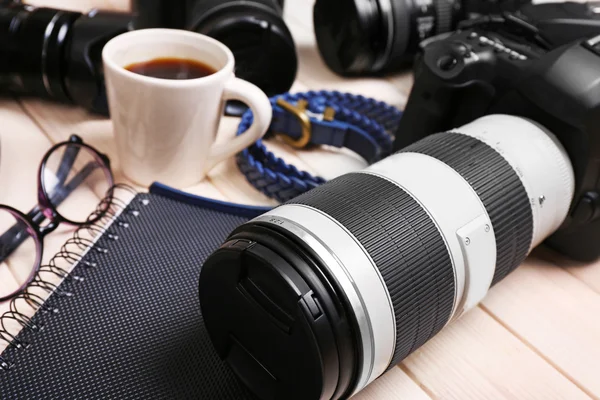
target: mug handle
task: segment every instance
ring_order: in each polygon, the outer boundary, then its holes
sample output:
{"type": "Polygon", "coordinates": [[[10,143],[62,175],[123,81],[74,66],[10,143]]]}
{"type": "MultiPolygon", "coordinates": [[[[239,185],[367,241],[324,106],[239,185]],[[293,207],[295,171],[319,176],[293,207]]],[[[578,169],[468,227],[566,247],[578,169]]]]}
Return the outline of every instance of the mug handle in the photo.
{"type": "Polygon", "coordinates": [[[213,145],[207,163],[205,174],[218,163],[230,157],[248,147],[264,136],[269,127],[272,117],[272,108],[269,100],[265,93],[256,86],[246,81],[234,77],[225,84],[223,96],[223,101],[232,100],[238,100],[249,106],[253,114],[253,122],[247,131],[240,135],[236,136],[227,142],[213,145]]]}

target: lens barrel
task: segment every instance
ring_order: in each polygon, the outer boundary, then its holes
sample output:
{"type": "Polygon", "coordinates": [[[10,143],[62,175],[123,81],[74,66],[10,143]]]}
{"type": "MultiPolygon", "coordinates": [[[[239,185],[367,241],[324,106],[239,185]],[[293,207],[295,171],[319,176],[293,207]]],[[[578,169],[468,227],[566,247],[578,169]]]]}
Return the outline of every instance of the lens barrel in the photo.
{"type": "Polygon", "coordinates": [[[563,147],[549,131],[531,121],[512,116],[498,115],[485,117],[454,131],[433,135],[362,171],[341,176],[239,227],[205,263],[200,276],[200,300],[206,325],[217,352],[261,399],[344,399],[359,391],[437,334],[444,326],[478,304],[492,285],[496,284],[521,263],[530,251],[560,226],[568,213],[574,190],[573,168],[563,147]]]}
{"type": "Polygon", "coordinates": [[[258,86],[270,96],[288,91],[295,80],[298,62],[295,45],[291,34],[282,17],[282,9],[276,0],[228,1],[214,0],[195,1],[187,22],[186,28],[212,37],[227,45],[233,51],[236,61],[236,75],[258,86]]]}
{"type": "Polygon", "coordinates": [[[70,97],[64,84],[63,77],[65,73],[66,64],[65,55],[71,26],[81,13],[44,8],[36,8],[19,4],[0,7],[0,36],[1,50],[0,73],[0,86],[17,93],[31,94],[42,97],[53,98],[66,102],[70,101],[70,97]]]}
{"type": "Polygon", "coordinates": [[[399,1],[391,0],[317,0],[314,7],[313,16],[318,49],[325,62],[335,73],[346,76],[383,73],[393,71],[410,62],[418,50],[419,43],[430,36],[451,31],[464,16],[461,0],[428,0],[424,1],[404,0],[399,1]]]}

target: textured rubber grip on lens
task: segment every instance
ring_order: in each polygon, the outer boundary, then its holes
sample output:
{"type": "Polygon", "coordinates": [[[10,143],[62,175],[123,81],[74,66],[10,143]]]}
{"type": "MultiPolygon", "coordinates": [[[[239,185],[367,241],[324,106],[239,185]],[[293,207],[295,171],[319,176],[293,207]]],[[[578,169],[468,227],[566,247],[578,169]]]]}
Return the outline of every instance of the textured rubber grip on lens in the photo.
{"type": "Polygon", "coordinates": [[[430,136],[406,148],[401,152],[411,152],[425,154],[440,160],[458,172],[472,187],[480,198],[490,218],[495,234],[497,250],[496,268],[492,284],[496,284],[521,264],[527,255],[531,244],[533,229],[533,216],[527,192],[516,172],[506,160],[498,152],[488,145],[475,138],[458,133],[448,132],[430,136]]]}
{"type": "Polygon", "coordinates": [[[396,326],[396,342],[395,349],[389,368],[394,366],[440,331],[451,317],[455,295],[455,280],[453,267],[447,247],[438,229],[421,205],[400,187],[380,177],[362,173],[353,173],[338,178],[296,198],[287,204],[303,204],[322,211],[342,224],[361,244],[368,253],[378,268],[386,285],[393,304],[396,326]]]}
{"type": "Polygon", "coordinates": [[[437,0],[434,2],[436,13],[436,34],[446,33],[452,31],[453,21],[453,9],[455,6],[456,1],[444,0],[437,0]]]}

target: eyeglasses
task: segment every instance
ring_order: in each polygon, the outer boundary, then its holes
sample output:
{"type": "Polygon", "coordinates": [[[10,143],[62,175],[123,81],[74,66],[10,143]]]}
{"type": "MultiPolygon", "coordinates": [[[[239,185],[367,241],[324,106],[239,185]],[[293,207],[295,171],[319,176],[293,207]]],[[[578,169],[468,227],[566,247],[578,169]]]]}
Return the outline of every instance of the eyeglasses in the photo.
{"type": "Polygon", "coordinates": [[[114,185],[114,181],[108,157],[83,142],[80,137],[73,135],[68,141],[55,145],[45,154],[40,165],[38,177],[38,205],[26,214],[6,205],[0,205],[0,283],[0,302],[8,299],[23,291],[33,280],[40,268],[43,254],[43,238],[54,230],[62,223],[77,226],[92,224],[102,218],[110,206],[110,202],[101,202],[98,207],[98,196],[104,197],[114,185]],[[91,201],[73,201],[85,199],[87,195],[91,201]]]}

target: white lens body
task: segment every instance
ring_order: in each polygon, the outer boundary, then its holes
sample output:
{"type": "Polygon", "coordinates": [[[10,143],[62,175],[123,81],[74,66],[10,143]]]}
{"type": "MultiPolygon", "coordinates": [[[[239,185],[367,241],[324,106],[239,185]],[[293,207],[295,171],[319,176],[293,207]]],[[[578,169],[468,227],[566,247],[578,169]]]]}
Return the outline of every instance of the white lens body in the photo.
{"type": "Polygon", "coordinates": [[[496,242],[493,228],[484,205],[477,194],[465,179],[453,169],[444,163],[427,155],[416,153],[399,153],[383,160],[366,169],[363,173],[369,173],[388,180],[400,187],[407,192],[427,211],[441,233],[451,257],[455,278],[454,316],[461,314],[467,305],[472,306],[484,296],[491,284],[494,275],[496,259],[496,242]]]}
{"type": "Polygon", "coordinates": [[[532,121],[518,117],[503,115],[490,115],[479,119],[456,130],[457,132],[474,137],[487,144],[501,154],[518,174],[529,196],[533,214],[534,229],[531,249],[537,246],[560,227],[567,215],[574,194],[575,180],[572,164],[565,149],[555,136],[544,127],[532,121]]]}
{"type": "MultiPolygon", "coordinates": [[[[449,165],[431,156],[414,152],[406,152],[393,155],[360,172],[373,175],[392,183],[407,193],[426,211],[444,240],[453,267],[455,294],[451,322],[479,303],[487,293],[493,281],[497,262],[495,230],[484,204],[469,182],[449,165]]],[[[254,220],[284,228],[316,253],[328,274],[342,290],[356,317],[360,329],[362,362],[358,372],[358,382],[354,392],[358,392],[388,369],[396,344],[396,320],[390,294],[377,266],[358,240],[338,221],[319,210],[305,205],[285,204],[254,220]]],[[[559,227],[567,216],[574,190],[574,173],[566,151],[549,131],[533,122],[522,118],[504,115],[490,115],[457,129],[457,133],[473,137],[495,149],[513,169],[524,186],[532,212],[533,225],[530,249],[539,244],[559,227]]]]}

